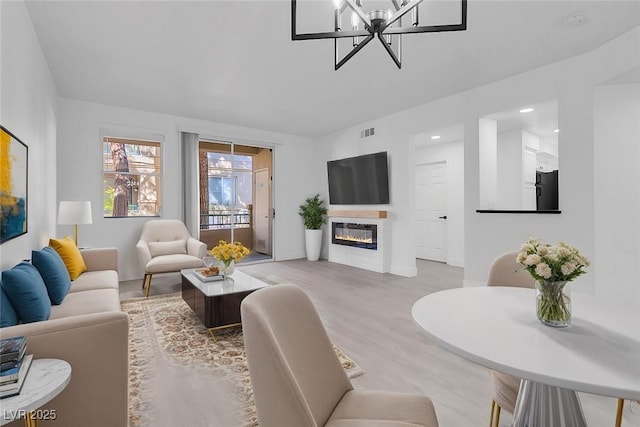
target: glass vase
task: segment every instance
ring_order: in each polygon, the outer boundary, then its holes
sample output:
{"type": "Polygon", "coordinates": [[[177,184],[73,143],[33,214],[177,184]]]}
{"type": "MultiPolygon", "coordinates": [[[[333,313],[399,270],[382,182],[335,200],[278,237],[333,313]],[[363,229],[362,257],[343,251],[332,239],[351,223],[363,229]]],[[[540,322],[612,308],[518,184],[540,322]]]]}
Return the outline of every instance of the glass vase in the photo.
{"type": "Polygon", "coordinates": [[[543,324],[554,327],[566,327],[570,325],[571,321],[571,301],[570,288],[567,286],[568,282],[564,281],[548,281],[540,280],[536,282],[536,310],[538,318],[543,324]]]}
{"type": "Polygon", "coordinates": [[[235,268],[235,264],[234,260],[231,260],[228,262],[221,261],[219,269],[221,274],[225,281],[230,280],[230,276],[234,273],[235,268]]]}

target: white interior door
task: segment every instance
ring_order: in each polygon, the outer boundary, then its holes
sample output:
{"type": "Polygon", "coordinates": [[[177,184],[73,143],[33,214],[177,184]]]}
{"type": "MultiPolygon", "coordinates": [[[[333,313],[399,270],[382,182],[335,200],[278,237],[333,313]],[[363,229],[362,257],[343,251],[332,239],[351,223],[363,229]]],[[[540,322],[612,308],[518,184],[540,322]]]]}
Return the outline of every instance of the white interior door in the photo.
{"type": "Polygon", "coordinates": [[[418,258],[446,262],[446,208],[447,204],[446,191],[446,162],[437,163],[425,164],[416,166],[415,196],[416,206],[416,254],[418,258]]]}
{"type": "Polygon", "coordinates": [[[270,184],[271,182],[268,169],[261,169],[254,172],[254,187],[255,195],[254,218],[254,251],[262,254],[271,255],[271,240],[270,233],[271,229],[270,184]]]}

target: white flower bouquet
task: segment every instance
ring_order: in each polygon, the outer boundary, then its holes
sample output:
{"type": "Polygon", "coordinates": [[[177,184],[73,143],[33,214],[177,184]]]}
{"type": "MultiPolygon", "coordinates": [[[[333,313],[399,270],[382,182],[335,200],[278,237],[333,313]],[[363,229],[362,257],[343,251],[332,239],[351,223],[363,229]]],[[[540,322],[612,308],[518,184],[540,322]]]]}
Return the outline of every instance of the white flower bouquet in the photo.
{"type": "Polygon", "coordinates": [[[566,283],[573,280],[579,276],[586,273],[586,269],[590,264],[589,260],[576,249],[563,242],[559,242],[554,245],[544,244],[537,239],[530,238],[521,248],[516,260],[536,280],[537,298],[537,311],[538,317],[543,323],[554,326],[569,326],[571,319],[570,298],[565,290],[566,283]]]}
{"type": "Polygon", "coordinates": [[[544,244],[537,239],[531,238],[524,244],[523,244],[517,257],[517,262],[524,265],[524,269],[528,271],[535,280],[554,281],[571,281],[581,275],[586,273],[585,268],[590,265],[589,260],[581,254],[577,249],[572,247],[561,241],[554,245],[544,244]]]}

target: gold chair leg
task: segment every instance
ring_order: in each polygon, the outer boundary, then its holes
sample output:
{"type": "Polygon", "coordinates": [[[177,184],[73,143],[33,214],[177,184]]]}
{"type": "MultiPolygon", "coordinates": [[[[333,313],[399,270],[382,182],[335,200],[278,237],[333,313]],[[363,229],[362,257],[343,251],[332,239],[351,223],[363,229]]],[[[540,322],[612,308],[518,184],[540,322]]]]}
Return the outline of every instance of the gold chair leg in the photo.
{"type": "Polygon", "coordinates": [[[25,424],[24,422],[25,427],[38,427],[39,423],[38,424],[38,419],[33,417],[31,412],[27,412],[25,419],[24,418],[25,424]]]}
{"type": "Polygon", "coordinates": [[[145,297],[148,297],[149,295],[150,288],[152,276],[152,274],[145,273],[144,279],[143,282],[143,289],[145,289],[145,297]]]}
{"type": "Polygon", "coordinates": [[[501,411],[501,407],[496,403],[496,412],[495,423],[495,427],[498,427],[499,425],[500,415],[501,411]]]}
{"type": "Polygon", "coordinates": [[[494,415],[496,404],[495,400],[492,400],[491,405],[490,420],[489,427],[493,427],[494,415]]]}
{"type": "Polygon", "coordinates": [[[619,398],[617,404],[617,412],[616,416],[615,427],[621,427],[622,418],[624,405],[624,399],[619,398]]]}

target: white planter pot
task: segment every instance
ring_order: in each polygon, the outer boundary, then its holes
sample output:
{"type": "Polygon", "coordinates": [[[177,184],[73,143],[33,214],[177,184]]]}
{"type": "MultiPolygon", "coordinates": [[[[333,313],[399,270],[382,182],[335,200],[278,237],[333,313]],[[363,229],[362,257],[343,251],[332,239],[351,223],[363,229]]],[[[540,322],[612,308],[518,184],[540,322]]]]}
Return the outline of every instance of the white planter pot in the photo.
{"type": "Polygon", "coordinates": [[[307,259],[310,261],[317,261],[320,255],[322,242],[322,229],[316,230],[305,229],[305,238],[307,259]]]}

